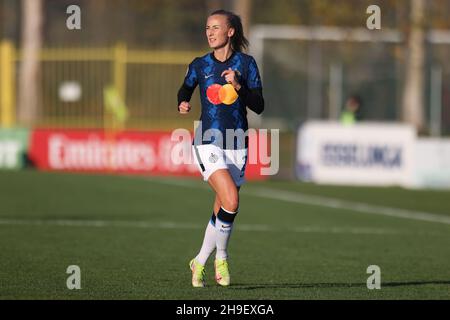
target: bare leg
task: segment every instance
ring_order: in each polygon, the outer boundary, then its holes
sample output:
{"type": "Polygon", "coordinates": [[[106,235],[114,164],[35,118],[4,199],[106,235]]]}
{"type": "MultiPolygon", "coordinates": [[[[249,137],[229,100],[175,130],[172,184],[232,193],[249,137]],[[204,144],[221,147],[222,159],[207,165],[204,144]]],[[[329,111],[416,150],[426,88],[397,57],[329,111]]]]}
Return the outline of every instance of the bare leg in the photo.
{"type": "MultiPolygon", "coordinates": [[[[215,198],[213,206],[213,211],[216,216],[219,211],[221,206],[222,206],[222,204],[220,200],[218,195],[216,193],[215,198]]],[[[237,187],[239,193],[240,188],[241,187],[237,187]]]]}
{"type": "Polygon", "coordinates": [[[236,212],[238,208],[239,202],[238,188],[236,186],[232,178],[227,169],[220,169],[213,173],[208,180],[208,182],[216,193],[216,200],[214,205],[214,209],[216,209],[216,204],[221,204],[222,208],[230,212],[236,212]]]}
{"type": "Polygon", "coordinates": [[[228,244],[232,231],[233,223],[239,207],[239,200],[238,189],[227,169],[221,169],[212,174],[208,181],[209,183],[216,193],[216,199],[214,205],[214,213],[217,209],[217,217],[215,226],[216,232],[216,260],[226,260],[228,256],[227,250],[228,244]]]}

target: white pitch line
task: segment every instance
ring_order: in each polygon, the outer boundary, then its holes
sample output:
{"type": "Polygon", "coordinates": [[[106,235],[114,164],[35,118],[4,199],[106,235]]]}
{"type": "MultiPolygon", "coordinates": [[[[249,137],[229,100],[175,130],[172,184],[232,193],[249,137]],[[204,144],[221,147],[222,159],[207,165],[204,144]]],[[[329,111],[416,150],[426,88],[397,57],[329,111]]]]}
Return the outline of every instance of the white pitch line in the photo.
{"type": "MultiPolygon", "coordinates": [[[[337,209],[388,216],[407,219],[450,224],[450,217],[443,216],[427,212],[423,212],[380,206],[342,200],[327,197],[308,195],[300,193],[274,189],[264,188],[252,189],[244,189],[244,194],[263,198],[337,209]]],[[[0,225],[62,226],[73,227],[124,227],[145,228],[168,229],[203,229],[204,225],[200,226],[191,224],[183,224],[168,222],[130,221],[98,220],[63,220],[59,219],[39,220],[5,219],[0,219],[0,225]]],[[[286,231],[304,233],[325,233],[348,234],[406,234],[397,230],[369,228],[351,228],[306,226],[286,228],[273,228],[273,226],[240,224],[236,226],[238,230],[245,231],[286,231]]],[[[208,186],[186,181],[179,181],[179,182],[167,180],[147,179],[150,181],[180,187],[193,187],[203,189],[209,189],[208,186]]]]}
{"type": "MultiPolygon", "coordinates": [[[[366,203],[343,200],[328,197],[309,195],[296,192],[267,188],[249,189],[243,188],[242,193],[245,194],[269,199],[310,205],[338,209],[347,210],[369,214],[374,214],[419,221],[423,221],[446,224],[450,225],[450,216],[446,216],[422,211],[417,211],[390,207],[373,205],[366,203]]],[[[186,187],[194,187],[204,189],[208,187],[188,181],[182,181],[178,182],[170,180],[165,181],[161,180],[152,179],[149,181],[170,185],[186,187]]]]}
{"type": "Polygon", "coordinates": [[[35,219],[37,220],[29,219],[0,219],[0,225],[18,225],[39,226],[84,227],[120,227],[143,228],[170,229],[199,229],[199,226],[191,224],[178,224],[171,222],[159,222],[137,221],[125,221],[103,220],[80,220],[58,219],[35,219]]]}
{"type": "Polygon", "coordinates": [[[320,196],[305,195],[301,193],[264,188],[255,190],[246,190],[245,194],[266,198],[310,205],[330,208],[348,210],[370,214],[374,214],[407,219],[431,222],[447,224],[450,224],[450,217],[426,212],[403,209],[381,206],[373,205],[366,203],[355,202],[320,196]]]}
{"type": "MultiPolygon", "coordinates": [[[[198,225],[181,223],[167,222],[133,221],[96,220],[40,219],[0,219],[0,225],[7,225],[36,226],[40,227],[45,226],[70,227],[86,227],[99,228],[114,227],[137,228],[162,229],[204,229],[204,225],[198,225]]],[[[397,230],[376,228],[348,227],[323,227],[313,226],[291,227],[275,227],[264,225],[256,225],[240,224],[236,226],[237,230],[245,232],[283,232],[306,233],[321,233],[344,234],[359,234],[378,235],[393,234],[391,235],[406,234],[397,230]]]]}

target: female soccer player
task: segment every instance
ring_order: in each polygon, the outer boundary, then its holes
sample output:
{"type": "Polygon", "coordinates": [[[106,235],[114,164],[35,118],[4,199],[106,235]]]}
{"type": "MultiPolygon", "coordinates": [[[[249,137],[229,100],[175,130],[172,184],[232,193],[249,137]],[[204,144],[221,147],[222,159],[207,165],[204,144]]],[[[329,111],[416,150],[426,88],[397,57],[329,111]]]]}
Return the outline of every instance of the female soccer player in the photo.
{"type": "Polygon", "coordinates": [[[202,109],[200,123],[195,132],[193,147],[193,155],[196,163],[204,178],[215,192],[215,198],[212,216],[207,226],[202,246],[198,254],[189,264],[192,274],[192,286],[197,287],[205,287],[204,268],[210,254],[216,249],[215,270],[215,279],[220,286],[228,286],[230,282],[227,247],[235,218],[238,212],[239,202],[238,193],[244,179],[248,140],[244,135],[248,128],[246,107],[260,115],[264,109],[264,103],[260,75],[254,58],[241,52],[248,46],[248,41],[244,36],[240,17],[231,12],[219,10],[214,12],[208,17],[206,25],[206,35],[209,46],[213,51],[193,60],[190,64],[182,86],[178,93],[178,109],[181,114],[186,114],[191,110],[190,100],[195,87],[199,85],[202,109]]]}

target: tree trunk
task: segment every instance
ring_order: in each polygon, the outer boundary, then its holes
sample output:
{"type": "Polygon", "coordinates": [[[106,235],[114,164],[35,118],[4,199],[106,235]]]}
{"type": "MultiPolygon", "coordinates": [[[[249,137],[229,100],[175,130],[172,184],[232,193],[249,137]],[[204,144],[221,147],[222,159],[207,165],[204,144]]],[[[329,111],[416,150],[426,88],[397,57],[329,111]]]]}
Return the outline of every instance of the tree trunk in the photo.
{"type": "Polygon", "coordinates": [[[250,0],[234,0],[234,6],[233,10],[236,14],[240,15],[242,22],[244,34],[248,37],[250,24],[251,15],[251,11],[252,1],[250,0]]]}
{"type": "Polygon", "coordinates": [[[213,12],[215,11],[223,8],[223,5],[221,0],[209,0],[206,2],[207,8],[207,13],[208,15],[213,12]]]}
{"type": "Polygon", "coordinates": [[[39,55],[42,45],[42,31],[43,9],[43,0],[22,0],[22,50],[23,54],[20,68],[19,81],[19,120],[22,125],[31,126],[35,124],[41,99],[40,90],[40,66],[39,55]]]}
{"type": "Polygon", "coordinates": [[[16,22],[18,19],[18,13],[15,11],[18,9],[18,5],[15,0],[3,0],[3,6],[2,10],[3,10],[1,17],[1,23],[3,28],[3,32],[2,36],[5,38],[10,40],[16,43],[18,37],[17,32],[17,27],[16,22]]]}
{"type": "Polygon", "coordinates": [[[116,28],[108,26],[115,22],[108,20],[116,17],[111,11],[110,16],[108,18],[108,5],[105,0],[92,0],[87,2],[87,8],[86,13],[87,27],[90,28],[89,42],[95,46],[100,47],[108,46],[112,45],[111,38],[111,33],[116,28]]]}
{"type": "Polygon", "coordinates": [[[425,29],[424,22],[425,0],[411,0],[410,29],[407,42],[407,56],[405,68],[405,78],[403,94],[402,117],[404,122],[414,125],[418,130],[422,130],[424,125],[424,101],[425,49],[425,29]]]}

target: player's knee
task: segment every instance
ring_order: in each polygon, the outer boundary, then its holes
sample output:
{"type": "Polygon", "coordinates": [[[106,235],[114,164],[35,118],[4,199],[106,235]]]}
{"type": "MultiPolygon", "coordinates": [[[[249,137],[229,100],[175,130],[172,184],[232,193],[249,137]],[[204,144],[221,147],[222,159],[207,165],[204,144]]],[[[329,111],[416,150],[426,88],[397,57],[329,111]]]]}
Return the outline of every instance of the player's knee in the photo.
{"type": "Polygon", "coordinates": [[[239,200],[237,192],[236,194],[231,194],[226,196],[224,200],[223,198],[222,205],[222,207],[226,210],[230,212],[235,212],[238,210],[239,204],[239,200]]]}

